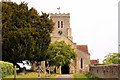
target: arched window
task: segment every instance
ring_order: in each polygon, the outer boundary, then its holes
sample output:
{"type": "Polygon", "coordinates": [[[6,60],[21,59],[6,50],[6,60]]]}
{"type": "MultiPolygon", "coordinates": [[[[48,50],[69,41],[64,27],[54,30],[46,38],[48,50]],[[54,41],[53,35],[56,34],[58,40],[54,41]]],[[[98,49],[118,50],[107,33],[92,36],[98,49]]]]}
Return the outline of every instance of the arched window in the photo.
{"type": "Polygon", "coordinates": [[[63,28],[63,21],[61,21],[61,28],[63,28]]]}
{"type": "Polygon", "coordinates": [[[83,59],[81,57],[81,70],[83,67],[83,59]]]}
{"type": "Polygon", "coordinates": [[[60,28],[60,21],[58,21],[58,28],[60,28]]]}

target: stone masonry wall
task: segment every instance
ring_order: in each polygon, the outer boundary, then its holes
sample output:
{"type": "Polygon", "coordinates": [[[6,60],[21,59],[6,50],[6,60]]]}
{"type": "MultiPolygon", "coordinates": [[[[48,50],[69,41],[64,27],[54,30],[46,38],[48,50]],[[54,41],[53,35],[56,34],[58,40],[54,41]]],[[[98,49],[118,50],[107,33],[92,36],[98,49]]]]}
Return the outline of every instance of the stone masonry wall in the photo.
{"type": "Polygon", "coordinates": [[[77,58],[76,63],[77,61],[76,65],[77,63],[76,68],[76,73],[85,73],[89,72],[90,59],[90,55],[89,55],[82,51],[78,50],[76,50],[77,54],[77,58]],[[83,60],[82,64],[81,62],[81,58],[83,60]],[[81,68],[81,64],[84,66],[82,67],[84,68],[81,68]]]}
{"type": "Polygon", "coordinates": [[[92,65],[90,66],[90,70],[89,71],[92,76],[100,78],[119,78],[119,80],[120,80],[120,64],[114,64],[112,65],[92,65]]]}

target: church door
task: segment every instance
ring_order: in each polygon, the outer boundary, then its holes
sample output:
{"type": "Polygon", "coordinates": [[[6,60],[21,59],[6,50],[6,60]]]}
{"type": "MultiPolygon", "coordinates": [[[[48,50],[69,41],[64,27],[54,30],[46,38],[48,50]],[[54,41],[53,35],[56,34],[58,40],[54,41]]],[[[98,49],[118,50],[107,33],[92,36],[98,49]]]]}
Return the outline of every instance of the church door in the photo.
{"type": "Polygon", "coordinates": [[[67,65],[63,66],[62,65],[61,70],[62,74],[69,74],[69,66],[67,65]]]}

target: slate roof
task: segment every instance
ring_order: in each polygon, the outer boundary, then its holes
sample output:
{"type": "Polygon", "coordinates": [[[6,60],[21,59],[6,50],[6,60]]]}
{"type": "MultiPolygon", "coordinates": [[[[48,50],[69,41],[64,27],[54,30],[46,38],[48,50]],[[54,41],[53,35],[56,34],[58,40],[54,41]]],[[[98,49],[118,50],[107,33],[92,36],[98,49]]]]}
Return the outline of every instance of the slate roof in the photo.
{"type": "Polygon", "coordinates": [[[87,45],[77,45],[77,49],[82,51],[88,54],[90,53],[88,53],[88,49],[87,45]]]}

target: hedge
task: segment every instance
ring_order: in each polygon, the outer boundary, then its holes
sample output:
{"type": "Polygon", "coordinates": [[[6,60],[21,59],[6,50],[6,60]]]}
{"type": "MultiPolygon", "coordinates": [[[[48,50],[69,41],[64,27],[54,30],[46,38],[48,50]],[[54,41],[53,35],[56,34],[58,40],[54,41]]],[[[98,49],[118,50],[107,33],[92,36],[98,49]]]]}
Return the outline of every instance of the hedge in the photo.
{"type": "Polygon", "coordinates": [[[0,75],[0,79],[1,78],[4,78],[6,76],[14,74],[13,73],[13,64],[9,62],[0,61],[0,74],[2,73],[2,75],[0,75]]]}

